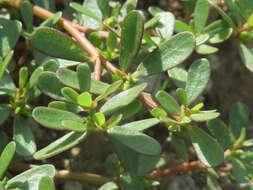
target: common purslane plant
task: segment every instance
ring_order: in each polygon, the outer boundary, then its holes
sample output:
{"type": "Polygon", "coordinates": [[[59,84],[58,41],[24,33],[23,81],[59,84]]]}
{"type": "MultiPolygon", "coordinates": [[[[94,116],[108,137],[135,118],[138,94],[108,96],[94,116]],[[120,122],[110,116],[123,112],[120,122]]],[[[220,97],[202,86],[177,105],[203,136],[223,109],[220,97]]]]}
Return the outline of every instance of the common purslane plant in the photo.
{"type": "Polygon", "coordinates": [[[249,183],[252,178],[252,151],[253,141],[247,138],[250,111],[247,106],[241,103],[236,103],[230,108],[228,125],[220,119],[217,110],[209,109],[198,99],[206,88],[211,76],[211,64],[205,55],[217,52],[216,44],[221,44],[227,40],[236,40],[242,61],[247,68],[252,71],[253,57],[251,48],[246,44],[252,40],[253,12],[253,3],[249,0],[225,0],[222,6],[211,0],[180,1],[184,11],[193,16],[188,23],[177,19],[172,13],[156,7],[149,7],[148,11],[137,10],[137,0],[127,0],[123,4],[119,1],[101,0],[86,0],[82,2],[67,1],[57,8],[55,1],[36,0],[32,2],[27,0],[0,0],[1,15],[0,22],[0,115],[0,153],[0,190],[55,190],[53,179],[77,180],[82,182],[91,182],[83,174],[77,179],[72,171],[60,172],[51,164],[45,164],[46,160],[72,148],[81,142],[87,140],[92,133],[100,133],[110,142],[120,162],[114,163],[113,175],[107,177],[97,176],[93,183],[100,185],[99,190],[145,190],[157,188],[162,177],[178,173],[198,170],[205,171],[208,189],[221,189],[218,182],[221,177],[225,175],[231,183],[242,184],[242,189],[253,189],[253,186],[249,183]],[[165,170],[167,160],[163,156],[163,149],[157,139],[148,135],[147,128],[155,131],[158,125],[167,128],[169,140],[184,165],[165,170]],[[65,131],[64,135],[38,150],[33,129],[38,125],[53,130],[65,131]],[[219,14],[216,20],[209,20],[209,15],[214,12],[219,14]],[[36,159],[39,166],[26,166],[27,162],[33,163],[36,159]],[[189,58],[194,53],[196,59],[189,58]],[[188,150],[194,148],[194,153],[188,150]],[[17,170],[20,174],[14,175],[17,170]]]}

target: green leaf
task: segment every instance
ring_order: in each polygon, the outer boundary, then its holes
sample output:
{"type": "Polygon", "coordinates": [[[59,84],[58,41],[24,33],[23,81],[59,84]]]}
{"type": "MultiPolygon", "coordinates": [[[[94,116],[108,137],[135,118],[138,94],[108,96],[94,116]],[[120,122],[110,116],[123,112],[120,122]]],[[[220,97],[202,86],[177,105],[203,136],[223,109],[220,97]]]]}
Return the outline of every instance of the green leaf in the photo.
{"type": "Polygon", "coordinates": [[[100,190],[119,190],[117,185],[113,182],[109,182],[105,184],[98,189],[100,190]]]}
{"type": "Polygon", "coordinates": [[[195,121],[200,122],[211,120],[217,118],[220,114],[216,112],[212,111],[201,111],[195,114],[191,114],[190,118],[195,121]]]}
{"type": "Polygon", "coordinates": [[[0,32],[0,40],[1,38],[0,45],[0,57],[4,57],[13,49],[16,44],[18,40],[22,29],[22,25],[21,22],[17,21],[9,20],[2,18],[0,18],[0,27],[1,25],[0,32]]]}
{"type": "Polygon", "coordinates": [[[53,57],[55,57],[76,61],[83,62],[89,60],[88,55],[88,53],[84,51],[82,47],[75,41],[63,33],[55,29],[47,27],[40,27],[33,33],[30,40],[33,47],[34,48],[44,53],[53,57]]]}
{"type": "Polygon", "coordinates": [[[212,6],[222,17],[230,26],[231,27],[234,29],[236,29],[236,26],[232,19],[221,9],[223,8],[221,8],[211,0],[207,0],[211,7],[212,6]]]}
{"type": "Polygon", "coordinates": [[[218,165],[222,163],[224,158],[222,149],[215,139],[214,140],[211,136],[201,129],[197,127],[193,126],[190,127],[186,129],[188,129],[188,133],[191,138],[193,145],[194,148],[200,161],[208,167],[213,167],[218,165]]]}
{"type": "Polygon", "coordinates": [[[130,190],[145,190],[144,184],[143,183],[139,176],[135,175],[137,174],[132,174],[124,173],[126,174],[122,174],[121,178],[124,189],[128,190],[132,189],[130,190]]]}
{"type": "Polygon", "coordinates": [[[252,72],[253,72],[253,53],[252,49],[246,46],[245,44],[241,43],[240,42],[239,50],[241,59],[243,63],[246,67],[247,68],[252,72]]]}
{"type": "Polygon", "coordinates": [[[102,20],[100,16],[95,13],[97,12],[94,12],[89,8],[87,6],[83,6],[77,3],[74,2],[69,4],[71,8],[72,8],[77,11],[89,17],[90,17],[95,20],[99,22],[103,21],[102,20]]]}
{"type": "Polygon", "coordinates": [[[185,143],[184,139],[180,138],[180,137],[173,134],[172,133],[171,142],[179,156],[185,161],[189,161],[189,157],[186,144],[185,143]]]}
{"type": "Polygon", "coordinates": [[[51,27],[55,25],[59,20],[62,16],[62,12],[58,12],[56,13],[51,17],[47,19],[43,22],[39,25],[41,26],[46,26],[51,27]]]}
{"type": "Polygon", "coordinates": [[[139,100],[135,100],[126,106],[122,108],[117,111],[117,114],[122,114],[122,120],[128,119],[130,117],[135,115],[141,110],[142,106],[142,102],[138,101],[139,100]]]}
{"type": "Polygon", "coordinates": [[[0,95],[7,94],[11,95],[12,94],[16,91],[16,87],[12,79],[9,75],[5,74],[1,79],[0,77],[0,95]]]}
{"type": "Polygon", "coordinates": [[[208,128],[217,140],[219,143],[223,148],[225,150],[231,147],[232,144],[234,140],[230,130],[229,129],[224,122],[220,119],[215,119],[207,122],[207,126],[208,128]]]}
{"type": "Polygon", "coordinates": [[[19,88],[24,88],[26,84],[28,81],[28,67],[22,67],[19,71],[19,88]]]}
{"type": "Polygon", "coordinates": [[[15,153],[16,146],[15,141],[14,143],[13,141],[8,144],[7,145],[3,151],[0,156],[0,180],[2,180],[6,171],[12,160],[15,153]]]}
{"type": "Polygon", "coordinates": [[[53,165],[46,164],[28,170],[10,179],[7,183],[7,184],[11,189],[16,188],[20,188],[23,190],[38,190],[40,181],[43,176],[47,176],[51,178],[55,176],[55,169],[53,165]]]}
{"type": "Polygon", "coordinates": [[[167,113],[162,109],[158,108],[154,108],[154,110],[153,108],[151,112],[152,116],[153,116],[157,118],[162,117],[166,117],[167,115],[167,113]]]}
{"type": "Polygon", "coordinates": [[[77,99],[79,95],[76,91],[71,88],[67,87],[65,87],[61,89],[61,92],[64,97],[70,102],[75,103],[77,102],[77,99]]]}
{"type": "Polygon", "coordinates": [[[75,104],[68,103],[59,101],[52,101],[54,102],[50,102],[48,105],[48,107],[59,109],[75,113],[80,113],[78,112],[82,111],[82,108],[79,106],[75,104]]]}
{"type": "Polygon", "coordinates": [[[100,101],[100,100],[104,99],[113,93],[117,90],[119,89],[119,87],[124,83],[122,82],[124,81],[120,80],[115,82],[109,86],[108,87],[103,94],[102,94],[95,99],[96,101],[100,101]]]}
{"type": "Polygon", "coordinates": [[[81,142],[81,141],[87,137],[87,133],[73,132],[69,132],[71,133],[68,133],[62,137],[58,139],[53,141],[52,143],[40,150],[34,154],[34,158],[37,160],[43,160],[52,157],[61,153],[75,146],[81,142]]]}
{"type": "Polygon", "coordinates": [[[121,8],[120,12],[122,16],[123,17],[124,17],[131,11],[135,9],[136,9],[138,1],[139,0],[126,0],[122,7],[121,8]]]}
{"type": "Polygon", "coordinates": [[[9,63],[10,63],[13,56],[13,53],[15,52],[11,51],[10,51],[2,61],[0,58],[0,79],[2,77],[9,63]]]}
{"type": "MultiPolygon", "coordinates": [[[[76,89],[81,89],[79,82],[80,78],[78,81],[78,76],[77,72],[64,68],[57,70],[57,77],[61,83],[62,83],[67,86],[69,86],[76,89]]],[[[91,93],[100,94],[104,93],[106,89],[107,89],[109,85],[106,83],[99,81],[91,79],[90,90],[89,90],[91,93]]],[[[86,81],[82,80],[82,88],[84,89],[88,89],[88,84],[89,84],[88,80],[90,80],[86,77],[87,80],[86,81]],[[85,88],[84,84],[87,85],[85,88]]],[[[83,73],[82,76],[79,76],[83,79],[84,78],[83,73]]],[[[79,73],[80,75],[80,72],[79,73]]]]}
{"type": "Polygon", "coordinates": [[[157,155],[161,153],[161,149],[160,145],[157,141],[150,137],[144,134],[137,131],[131,130],[125,129],[127,128],[122,128],[115,127],[113,128],[108,130],[110,137],[122,144],[126,146],[136,152],[141,154],[148,155],[157,155]]]}
{"type": "Polygon", "coordinates": [[[42,177],[39,183],[39,190],[55,190],[55,188],[53,180],[48,176],[43,176],[45,177],[42,177]]]}
{"type": "Polygon", "coordinates": [[[91,86],[91,71],[88,65],[86,64],[79,64],[77,67],[77,76],[80,89],[83,92],[88,92],[90,90],[91,86]]]}
{"type": "Polygon", "coordinates": [[[2,125],[8,118],[10,114],[11,110],[8,106],[4,104],[0,104],[0,125],[2,125]]]}
{"type": "Polygon", "coordinates": [[[184,61],[192,52],[194,48],[195,42],[194,36],[190,33],[188,32],[184,32],[176,35],[162,44],[161,47],[157,48],[149,55],[144,59],[143,63],[139,64],[138,71],[142,73],[142,75],[150,75],[157,74],[170,69],[174,67],[184,61]]]}
{"type": "Polygon", "coordinates": [[[105,117],[103,113],[98,112],[96,113],[93,115],[92,114],[92,119],[96,126],[99,127],[103,126],[104,125],[106,121],[105,117]]]}
{"type": "Polygon", "coordinates": [[[159,91],[156,95],[156,98],[160,105],[162,105],[166,110],[172,114],[179,115],[181,111],[180,107],[174,98],[167,93],[168,92],[163,91],[159,91]]]}
{"type": "Polygon", "coordinates": [[[42,72],[39,77],[38,84],[38,86],[43,93],[49,96],[54,99],[59,100],[65,100],[65,99],[62,95],[61,90],[64,86],[64,85],[60,83],[55,74],[50,72],[42,72]]]}
{"type": "Polygon", "coordinates": [[[121,70],[127,70],[134,61],[135,58],[140,48],[144,30],[144,17],[141,12],[137,11],[131,11],[125,18],[122,24],[122,28],[120,46],[120,59],[119,57],[120,62],[119,62],[121,70]]]}
{"type": "Polygon", "coordinates": [[[142,131],[147,129],[159,123],[160,121],[158,119],[152,118],[153,119],[148,119],[136,121],[128,123],[118,127],[114,127],[118,129],[123,129],[137,131],[142,131]]]}
{"type": "Polygon", "coordinates": [[[37,150],[36,145],[34,137],[29,125],[28,121],[23,118],[20,116],[16,116],[14,121],[13,132],[13,138],[16,144],[16,152],[22,156],[31,156],[37,150]]]}
{"type": "Polygon", "coordinates": [[[148,9],[149,13],[153,16],[154,16],[161,12],[164,12],[164,10],[158,7],[154,6],[150,6],[148,9]]]}
{"type": "Polygon", "coordinates": [[[20,8],[21,14],[25,24],[27,30],[30,32],[33,30],[33,22],[34,18],[33,15],[32,4],[27,0],[21,2],[21,6],[20,8]]]}
{"type": "Polygon", "coordinates": [[[207,0],[197,0],[194,11],[194,26],[197,32],[201,33],[204,27],[205,26],[208,19],[209,13],[209,4],[207,0]]]}
{"type": "Polygon", "coordinates": [[[179,87],[176,91],[180,102],[184,105],[187,106],[189,105],[188,97],[186,91],[184,89],[180,88],[179,87]]]}
{"type": "Polygon", "coordinates": [[[174,28],[175,32],[179,33],[180,32],[187,32],[185,31],[190,32],[194,32],[191,26],[179,20],[176,20],[175,23],[175,27],[174,28]]]}
{"type": "Polygon", "coordinates": [[[247,105],[240,103],[236,103],[238,104],[233,105],[229,113],[229,125],[233,134],[236,139],[239,138],[242,128],[246,128],[249,127],[249,113],[250,115],[249,109],[247,105]]]}
{"type": "Polygon", "coordinates": [[[159,22],[156,28],[157,32],[160,34],[163,39],[167,39],[171,38],[172,34],[173,34],[174,28],[175,18],[173,14],[169,12],[160,12],[155,15],[160,17],[159,22]]]}
{"type": "Polygon", "coordinates": [[[180,67],[175,67],[173,68],[169,70],[168,69],[168,73],[170,77],[173,81],[177,87],[181,88],[185,88],[186,83],[187,79],[187,75],[188,75],[186,70],[184,68],[180,67]]]}
{"type": "Polygon", "coordinates": [[[37,67],[33,72],[29,80],[29,88],[31,88],[35,86],[38,82],[39,77],[40,75],[43,71],[44,70],[43,67],[37,67]]]}
{"type": "Polygon", "coordinates": [[[234,158],[232,164],[233,167],[231,171],[232,176],[233,176],[238,183],[245,183],[249,181],[252,177],[251,178],[252,173],[250,172],[249,168],[246,167],[246,166],[241,160],[234,158]]]}
{"type": "Polygon", "coordinates": [[[77,99],[77,103],[82,106],[87,107],[93,106],[92,105],[92,97],[90,93],[88,92],[84,92],[78,96],[77,99]]]}
{"type": "Polygon", "coordinates": [[[61,123],[62,126],[66,129],[71,131],[82,132],[86,131],[88,127],[87,124],[72,120],[63,120],[61,123]]]}
{"type": "Polygon", "coordinates": [[[44,126],[52,129],[63,130],[67,130],[69,129],[63,126],[62,125],[62,121],[65,120],[70,120],[79,122],[83,123],[83,119],[77,115],[71,112],[66,111],[53,108],[43,107],[36,107],[33,111],[33,118],[39,123],[44,126]]]}
{"type": "Polygon", "coordinates": [[[114,96],[109,100],[101,107],[100,111],[106,115],[116,111],[123,107],[128,105],[143,91],[146,86],[146,83],[144,83],[137,86],[133,87],[118,94],[114,96]]]}
{"type": "Polygon", "coordinates": [[[202,44],[196,47],[196,52],[201,55],[206,55],[216,53],[218,50],[218,48],[205,44],[202,44]]]}
{"type": "Polygon", "coordinates": [[[186,86],[186,90],[189,104],[193,102],[204,90],[209,80],[210,74],[210,65],[208,61],[209,60],[202,58],[204,59],[199,59],[195,61],[194,62],[190,67],[189,71],[188,72],[188,76],[186,86]]]}

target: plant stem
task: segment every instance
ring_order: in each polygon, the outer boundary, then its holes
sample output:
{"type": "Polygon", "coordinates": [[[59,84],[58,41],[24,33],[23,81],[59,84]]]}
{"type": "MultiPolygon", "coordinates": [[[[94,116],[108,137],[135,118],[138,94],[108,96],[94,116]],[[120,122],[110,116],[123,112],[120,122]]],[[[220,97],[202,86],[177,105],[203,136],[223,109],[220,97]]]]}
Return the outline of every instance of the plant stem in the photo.
{"type": "MultiPolygon", "coordinates": [[[[55,180],[56,179],[67,180],[76,181],[81,183],[85,183],[101,185],[105,183],[113,180],[107,177],[100,175],[91,173],[81,172],[77,172],[66,170],[56,170],[55,180]]],[[[38,165],[26,164],[22,163],[18,163],[13,165],[9,168],[11,172],[19,173],[27,170],[33,168],[38,167],[38,165]]]]}
{"type": "Polygon", "coordinates": [[[205,168],[200,161],[194,161],[190,162],[185,162],[178,166],[174,168],[169,168],[154,170],[154,171],[150,173],[149,178],[153,180],[168,176],[174,175],[180,173],[185,173],[194,170],[205,170],[205,168]]]}

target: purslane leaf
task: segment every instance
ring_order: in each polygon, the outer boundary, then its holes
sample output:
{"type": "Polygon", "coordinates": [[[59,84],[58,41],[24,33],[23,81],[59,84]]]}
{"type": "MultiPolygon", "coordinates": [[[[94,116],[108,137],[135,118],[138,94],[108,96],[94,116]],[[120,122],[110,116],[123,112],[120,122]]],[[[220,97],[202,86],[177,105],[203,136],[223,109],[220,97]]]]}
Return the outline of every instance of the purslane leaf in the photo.
{"type": "Polygon", "coordinates": [[[206,86],[209,80],[210,74],[210,66],[208,60],[203,58],[204,59],[199,59],[195,61],[194,62],[191,66],[188,72],[188,76],[186,86],[186,90],[188,98],[188,102],[189,104],[191,103],[202,93],[206,86]]]}
{"type": "Polygon", "coordinates": [[[72,60],[75,61],[83,62],[89,60],[89,58],[88,53],[84,51],[82,47],[75,41],[63,33],[55,29],[47,27],[40,27],[33,33],[30,40],[33,47],[34,48],[48,55],[55,57],[72,60]]]}
{"type": "Polygon", "coordinates": [[[156,98],[160,105],[164,107],[166,110],[172,114],[179,115],[181,110],[179,105],[173,97],[166,92],[164,91],[160,91],[156,94],[156,98]]]}
{"type": "Polygon", "coordinates": [[[48,176],[43,176],[45,177],[42,177],[39,183],[39,190],[46,190],[44,189],[51,190],[55,190],[55,187],[52,179],[48,176]]]}
{"type": "Polygon", "coordinates": [[[44,126],[52,129],[61,130],[68,130],[68,127],[64,127],[62,124],[62,121],[65,120],[71,120],[83,123],[83,119],[79,116],[71,112],[66,111],[53,108],[45,107],[36,107],[33,111],[33,118],[39,123],[44,126]]]}
{"type": "Polygon", "coordinates": [[[208,4],[207,0],[198,0],[196,3],[194,11],[194,25],[197,32],[201,33],[207,21],[209,14],[209,2],[208,4]]]}
{"type": "Polygon", "coordinates": [[[213,167],[218,165],[222,163],[224,159],[224,155],[223,151],[221,147],[213,137],[212,137],[204,131],[198,127],[192,126],[190,128],[186,128],[188,129],[188,133],[191,138],[193,145],[194,148],[200,161],[208,167],[213,167]]]}
{"type": "Polygon", "coordinates": [[[133,101],[134,101],[137,96],[145,89],[146,85],[146,83],[144,83],[137,86],[133,87],[118,94],[114,96],[109,100],[101,107],[100,111],[105,114],[105,115],[110,114],[117,110],[118,110],[123,107],[128,105],[129,104],[133,101]]]}
{"type": "Polygon", "coordinates": [[[16,143],[16,149],[17,153],[23,156],[31,156],[36,150],[36,145],[34,137],[29,125],[29,123],[25,119],[20,116],[17,116],[14,121],[14,132],[13,137],[16,143]]]}
{"type": "Polygon", "coordinates": [[[87,133],[73,132],[71,132],[54,141],[50,144],[37,152],[34,154],[34,158],[37,160],[41,160],[52,157],[65,151],[71,148],[81,142],[87,135],[87,133]]]}
{"type": "Polygon", "coordinates": [[[241,58],[243,63],[246,67],[247,68],[251,71],[253,72],[253,53],[252,49],[246,46],[245,44],[241,43],[240,44],[239,48],[240,56],[241,58]]]}
{"type": "Polygon", "coordinates": [[[9,187],[12,189],[16,188],[20,188],[23,190],[38,190],[40,181],[43,176],[47,176],[51,178],[54,177],[56,171],[53,165],[46,164],[28,170],[10,179],[7,183],[8,187],[9,187]]]}
{"type": "Polygon", "coordinates": [[[183,32],[176,35],[162,44],[161,47],[157,48],[149,55],[145,58],[143,62],[139,65],[138,70],[142,75],[150,75],[157,74],[172,68],[181,63],[191,54],[194,48],[195,44],[195,39],[192,33],[188,32],[183,32]]]}
{"type": "Polygon", "coordinates": [[[8,167],[11,162],[14,155],[15,154],[16,146],[15,141],[14,143],[13,141],[8,144],[7,145],[4,149],[0,156],[0,181],[3,178],[6,171],[8,167]]]}
{"type": "Polygon", "coordinates": [[[120,56],[119,60],[120,68],[123,70],[127,70],[133,62],[138,52],[141,45],[141,42],[144,30],[144,18],[142,14],[138,11],[131,11],[124,19],[122,28],[120,46],[120,56]]]}
{"type": "Polygon", "coordinates": [[[126,146],[136,152],[141,154],[150,155],[156,155],[160,154],[161,150],[160,144],[157,141],[150,137],[142,133],[137,131],[120,128],[115,127],[109,130],[108,131],[109,135],[120,143],[126,146]]]}

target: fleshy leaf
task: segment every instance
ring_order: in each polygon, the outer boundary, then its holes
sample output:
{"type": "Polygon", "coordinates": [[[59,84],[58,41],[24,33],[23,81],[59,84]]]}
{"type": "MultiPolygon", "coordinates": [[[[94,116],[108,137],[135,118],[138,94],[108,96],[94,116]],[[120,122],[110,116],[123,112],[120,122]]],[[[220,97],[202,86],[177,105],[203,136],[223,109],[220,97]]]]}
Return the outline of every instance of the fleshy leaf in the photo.
{"type": "Polygon", "coordinates": [[[14,132],[13,137],[16,143],[16,149],[17,153],[23,156],[31,156],[36,150],[36,145],[34,137],[29,125],[28,121],[21,117],[22,116],[17,116],[14,121],[14,132]]]}
{"type": "Polygon", "coordinates": [[[77,76],[80,90],[83,92],[89,91],[91,86],[91,72],[89,66],[86,64],[80,64],[79,66],[78,64],[77,71],[77,76]]]}
{"type": "Polygon", "coordinates": [[[55,188],[53,180],[48,176],[43,176],[45,177],[42,177],[39,183],[39,190],[46,190],[44,189],[49,190],[55,190],[55,188]]]}
{"type": "Polygon", "coordinates": [[[207,21],[209,13],[209,4],[207,0],[197,0],[195,7],[194,14],[194,25],[197,32],[201,33],[207,21]]]}
{"type": "Polygon", "coordinates": [[[139,65],[138,70],[140,72],[144,75],[150,75],[157,74],[172,68],[181,63],[191,54],[194,48],[195,42],[195,40],[193,34],[188,32],[183,32],[176,35],[162,44],[159,48],[155,49],[152,53],[145,58],[143,62],[139,65]]]}
{"type": "Polygon", "coordinates": [[[231,132],[224,122],[220,119],[215,119],[207,122],[207,126],[208,128],[215,137],[219,143],[223,148],[225,150],[229,148],[232,144],[234,140],[233,139],[231,132]]]}
{"type": "Polygon", "coordinates": [[[231,108],[231,109],[229,113],[229,125],[233,134],[236,139],[239,138],[242,128],[246,128],[249,127],[249,114],[250,114],[248,106],[244,104],[238,103],[231,108]]]}
{"type": "Polygon", "coordinates": [[[186,90],[188,98],[188,102],[189,104],[191,103],[202,93],[206,86],[209,80],[210,74],[210,67],[209,63],[207,59],[199,59],[195,61],[194,62],[191,66],[188,72],[188,77],[186,86],[186,90]]]}
{"type": "Polygon", "coordinates": [[[106,114],[106,115],[111,113],[117,110],[118,110],[123,107],[128,105],[129,104],[143,91],[146,86],[146,83],[144,83],[137,86],[133,87],[118,94],[114,96],[103,105],[100,110],[102,113],[106,114]]]}
{"type": "Polygon", "coordinates": [[[211,137],[211,136],[201,129],[199,127],[191,126],[190,128],[186,128],[188,129],[188,133],[191,138],[193,145],[194,148],[200,161],[208,167],[213,167],[218,165],[222,163],[224,158],[223,151],[221,147],[217,142],[216,140],[211,137]]]}
{"type": "Polygon", "coordinates": [[[32,36],[30,40],[33,47],[38,50],[48,55],[55,57],[77,61],[83,62],[88,60],[88,53],[84,51],[82,47],[75,41],[61,32],[55,29],[47,27],[41,27],[35,31],[32,36]]]}
{"type": "Polygon", "coordinates": [[[6,171],[8,167],[12,160],[15,153],[16,146],[15,141],[14,143],[13,141],[8,144],[7,145],[3,151],[0,156],[0,181],[3,178],[6,171]]]}
{"type": "Polygon", "coordinates": [[[252,49],[246,46],[245,44],[241,43],[239,47],[240,52],[240,56],[244,65],[252,72],[253,72],[253,53],[252,49]]]}
{"type": "Polygon", "coordinates": [[[127,128],[122,129],[122,128],[117,129],[117,127],[111,128],[108,132],[111,138],[113,138],[119,142],[120,143],[126,146],[136,152],[141,154],[150,155],[156,155],[160,154],[161,150],[160,144],[157,141],[150,137],[144,134],[137,131],[131,130],[125,129],[127,128]]]}
{"type": "Polygon", "coordinates": [[[92,98],[91,94],[87,92],[84,92],[78,96],[77,99],[77,103],[82,106],[86,107],[90,107],[92,104],[92,98]]]}
{"type": "Polygon", "coordinates": [[[9,187],[12,189],[16,188],[20,188],[23,190],[38,190],[40,181],[43,176],[47,176],[51,178],[55,175],[55,169],[53,165],[46,164],[28,170],[10,179],[7,183],[8,187],[9,187]]]}
{"type": "Polygon", "coordinates": [[[4,123],[8,118],[10,114],[10,110],[11,111],[9,107],[7,105],[1,104],[0,105],[0,125],[4,123]]]}
{"type": "Polygon", "coordinates": [[[87,133],[73,132],[71,132],[54,141],[50,144],[37,152],[34,154],[34,158],[37,160],[41,160],[52,157],[65,151],[80,143],[87,135],[87,133]]]}
{"type": "Polygon", "coordinates": [[[1,41],[0,42],[0,57],[5,57],[11,50],[16,44],[18,40],[22,29],[22,25],[21,22],[17,21],[9,20],[2,18],[0,18],[0,27],[1,25],[0,33],[0,37],[1,41]]]}
{"type": "Polygon", "coordinates": [[[137,11],[131,11],[125,18],[123,22],[122,30],[121,34],[120,51],[120,60],[119,65],[120,63],[120,68],[124,70],[127,70],[133,62],[138,52],[141,45],[141,42],[144,30],[144,18],[141,12],[137,11]]]}
{"type": "Polygon", "coordinates": [[[121,128],[123,129],[137,131],[142,131],[147,129],[159,123],[159,120],[154,118],[152,119],[148,119],[137,121],[131,122],[115,128],[121,129],[121,128]]]}
{"type": "Polygon", "coordinates": [[[64,120],[71,120],[83,123],[83,119],[77,115],[71,112],[66,111],[53,108],[43,107],[36,107],[33,111],[33,117],[37,122],[46,127],[59,130],[68,130],[68,128],[65,128],[62,124],[61,122],[64,120]]]}
{"type": "Polygon", "coordinates": [[[65,99],[62,95],[61,90],[64,86],[57,78],[55,74],[50,72],[44,72],[40,74],[38,82],[38,86],[42,92],[54,99],[59,100],[65,100],[65,99]]]}
{"type": "Polygon", "coordinates": [[[178,115],[180,114],[180,107],[174,98],[167,93],[168,92],[163,91],[159,91],[156,95],[156,99],[158,100],[159,104],[163,106],[167,111],[173,114],[178,115]]]}
{"type": "Polygon", "coordinates": [[[211,120],[217,118],[220,114],[218,112],[210,111],[200,111],[199,113],[193,114],[190,116],[192,120],[199,122],[201,122],[211,120]]]}

